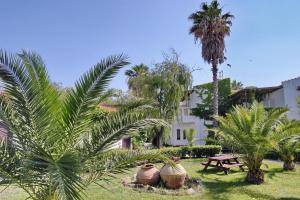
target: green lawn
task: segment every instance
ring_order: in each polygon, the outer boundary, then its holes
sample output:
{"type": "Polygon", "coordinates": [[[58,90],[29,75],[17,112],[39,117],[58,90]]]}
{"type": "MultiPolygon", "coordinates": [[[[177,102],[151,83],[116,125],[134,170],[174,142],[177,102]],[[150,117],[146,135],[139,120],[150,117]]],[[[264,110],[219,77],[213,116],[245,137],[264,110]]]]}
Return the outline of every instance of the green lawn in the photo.
{"type": "MultiPolygon", "coordinates": [[[[108,186],[109,190],[102,189],[98,186],[94,185],[90,186],[87,191],[87,199],[95,200],[99,199],[112,200],[125,200],[162,199],[162,200],[199,199],[199,195],[203,199],[209,199],[207,200],[220,199],[242,200],[251,199],[267,199],[296,200],[296,199],[300,200],[300,168],[295,172],[284,172],[283,173],[281,163],[269,161],[265,161],[269,168],[263,167],[266,173],[265,176],[265,183],[261,185],[251,185],[244,183],[244,179],[246,172],[241,172],[238,170],[234,170],[228,175],[226,175],[213,169],[210,169],[205,172],[202,172],[202,166],[200,166],[201,160],[197,159],[187,160],[182,161],[182,164],[186,169],[190,176],[201,178],[203,182],[204,186],[202,194],[193,196],[170,196],[136,191],[131,189],[125,188],[120,184],[121,178],[117,180],[112,184],[108,186]]],[[[0,200],[20,200],[25,198],[25,194],[20,189],[14,188],[9,188],[0,194],[0,200]]],[[[133,169],[132,173],[136,171],[138,169],[133,169]]],[[[129,175],[122,175],[123,177],[129,175]]]]}

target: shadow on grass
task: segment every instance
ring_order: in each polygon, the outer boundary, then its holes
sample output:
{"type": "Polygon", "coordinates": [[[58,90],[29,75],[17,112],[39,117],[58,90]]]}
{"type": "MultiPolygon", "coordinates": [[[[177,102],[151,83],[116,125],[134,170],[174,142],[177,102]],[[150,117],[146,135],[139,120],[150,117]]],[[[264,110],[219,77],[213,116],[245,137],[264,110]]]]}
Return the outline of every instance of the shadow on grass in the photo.
{"type": "Polygon", "coordinates": [[[300,200],[300,199],[294,198],[281,198],[279,199],[272,196],[272,195],[261,193],[256,190],[255,191],[245,188],[250,185],[244,181],[244,178],[236,179],[230,182],[220,181],[222,180],[210,179],[209,178],[205,181],[203,181],[204,186],[209,190],[209,191],[208,195],[212,197],[213,197],[213,199],[227,200],[232,199],[232,198],[231,194],[236,192],[242,194],[246,195],[251,198],[255,199],[268,200],[289,200],[287,199],[294,200],[300,200]],[[239,191],[234,191],[233,189],[239,187],[239,191]]]}
{"type": "MultiPolygon", "coordinates": [[[[208,189],[208,195],[214,199],[227,200],[232,199],[231,194],[235,192],[246,195],[253,199],[272,200],[300,200],[300,198],[286,197],[280,198],[276,198],[273,196],[268,194],[262,193],[256,190],[251,190],[246,187],[252,185],[245,182],[245,176],[241,177],[232,179],[232,181],[224,181],[221,179],[225,176],[230,176],[230,174],[226,175],[221,171],[217,169],[213,168],[209,168],[205,171],[199,170],[196,172],[204,179],[203,183],[206,189],[208,189]],[[234,191],[234,188],[239,188],[239,191],[234,191]],[[218,175],[211,177],[209,175],[218,175]]],[[[269,169],[265,171],[267,176],[272,179],[278,173],[284,173],[283,169],[279,168],[275,168],[273,169],[269,169]]],[[[230,171],[231,174],[239,173],[241,171],[230,171]]]]}
{"type": "Polygon", "coordinates": [[[264,170],[265,174],[269,177],[268,178],[272,179],[277,176],[278,173],[282,174],[282,173],[286,172],[281,168],[274,168],[270,169],[264,170]]]}
{"type": "Polygon", "coordinates": [[[216,168],[208,168],[208,170],[207,168],[204,172],[203,169],[201,169],[197,171],[196,172],[202,175],[209,175],[213,174],[221,176],[227,176],[231,174],[233,174],[241,172],[242,171],[236,170],[231,170],[230,169],[229,174],[227,175],[224,173],[225,172],[221,170],[216,168]]]}

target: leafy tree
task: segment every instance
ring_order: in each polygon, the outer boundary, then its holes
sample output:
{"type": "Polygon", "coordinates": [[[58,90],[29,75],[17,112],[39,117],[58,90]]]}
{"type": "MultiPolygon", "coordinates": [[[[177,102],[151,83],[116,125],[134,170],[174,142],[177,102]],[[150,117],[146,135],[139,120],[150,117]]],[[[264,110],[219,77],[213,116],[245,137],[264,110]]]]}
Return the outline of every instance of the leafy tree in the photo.
{"type": "MultiPolygon", "coordinates": [[[[183,98],[191,85],[192,79],[191,74],[187,66],[186,66],[180,62],[178,53],[174,50],[172,48],[170,54],[164,54],[164,60],[160,63],[155,64],[154,68],[148,73],[135,73],[129,72],[126,74],[135,74],[131,84],[139,86],[138,92],[135,93],[137,97],[141,97],[148,100],[152,101],[151,105],[152,105],[157,109],[159,117],[169,122],[173,120],[178,111],[180,102],[183,98]]],[[[163,142],[163,138],[167,138],[169,130],[164,127],[157,125],[153,130],[153,142],[156,146],[160,148],[163,142]]],[[[137,71],[135,68],[131,71],[137,71]]]]}
{"type": "Polygon", "coordinates": [[[223,118],[222,116],[216,117],[219,123],[219,127],[214,130],[220,138],[222,142],[228,146],[229,144],[237,151],[243,155],[244,163],[248,168],[249,170],[246,177],[246,181],[250,183],[259,184],[264,183],[264,172],[260,169],[265,155],[269,151],[275,149],[279,141],[286,137],[286,134],[282,134],[282,132],[288,133],[291,128],[295,128],[295,124],[292,125],[284,123],[287,111],[286,109],[275,109],[268,111],[265,110],[262,104],[255,102],[250,108],[239,106],[234,107],[232,111],[227,114],[223,118]]]}
{"type": "MultiPolygon", "coordinates": [[[[204,119],[209,121],[213,120],[213,85],[212,83],[209,83],[201,85],[194,87],[195,91],[202,100],[201,102],[197,104],[197,107],[192,109],[192,114],[199,117],[199,118],[204,119]]],[[[228,112],[231,107],[230,99],[229,97],[231,93],[231,86],[230,79],[228,78],[226,79],[219,80],[218,87],[219,85],[218,95],[219,101],[218,99],[219,105],[219,115],[223,115],[228,112]]],[[[205,126],[209,129],[208,134],[206,142],[206,144],[214,144],[218,141],[215,140],[214,132],[209,130],[213,127],[210,123],[206,123],[205,126]]]]}
{"type": "MultiPolygon", "coordinates": [[[[190,71],[189,71],[188,67],[181,63],[179,59],[179,55],[174,51],[176,50],[171,50],[171,54],[165,54],[163,62],[155,64],[155,66],[143,84],[143,97],[147,99],[151,99],[155,101],[154,104],[158,110],[160,118],[161,118],[169,122],[173,120],[178,111],[180,102],[184,97],[191,85],[192,80],[190,71]]],[[[163,138],[167,138],[169,130],[162,126],[156,126],[154,129],[155,136],[154,141],[155,145],[159,148],[161,147],[163,142],[163,138]]]]}
{"type": "Polygon", "coordinates": [[[185,129],[185,131],[186,137],[190,146],[193,146],[195,142],[195,140],[196,130],[192,128],[188,129],[185,129]]]}
{"type": "MultiPolygon", "coordinates": [[[[214,115],[218,116],[218,65],[223,63],[225,58],[224,56],[225,46],[225,37],[230,34],[230,27],[232,24],[233,15],[229,13],[222,13],[222,9],[219,4],[217,0],[213,0],[210,5],[203,3],[200,10],[190,15],[189,18],[194,23],[190,29],[190,34],[194,34],[195,41],[200,41],[202,45],[202,57],[207,63],[212,64],[213,82],[213,107],[214,115]]],[[[214,119],[214,126],[217,127],[217,123],[214,119]]]]}
{"type": "Polygon", "coordinates": [[[95,123],[94,112],[95,108],[102,100],[107,84],[123,66],[128,64],[127,58],[122,55],[111,56],[99,62],[87,72],[75,83],[75,87],[67,91],[66,97],[62,100],[59,93],[52,85],[45,65],[40,56],[34,53],[23,51],[19,54],[15,55],[0,51],[0,80],[5,90],[6,98],[0,97],[0,124],[8,131],[5,142],[0,146],[0,177],[9,183],[17,185],[25,191],[31,199],[40,200],[61,200],[82,199],[82,193],[89,184],[101,180],[107,180],[114,174],[123,172],[132,163],[138,160],[160,158],[160,155],[140,153],[127,153],[126,155],[110,152],[111,145],[123,136],[153,125],[167,125],[161,120],[152,118],[151,111],[147,112],[141,110],[138,106],[105,115],[95,123]],[[79,176],[88,169],[91,173],[79,176]]]}

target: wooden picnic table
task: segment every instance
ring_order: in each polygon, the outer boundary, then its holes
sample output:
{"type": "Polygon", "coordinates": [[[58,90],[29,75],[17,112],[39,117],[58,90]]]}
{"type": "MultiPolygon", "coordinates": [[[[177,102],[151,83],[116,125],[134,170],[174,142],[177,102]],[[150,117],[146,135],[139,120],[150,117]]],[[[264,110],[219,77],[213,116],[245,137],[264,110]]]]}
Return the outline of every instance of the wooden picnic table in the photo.
{"type": "Polygon", "coordinates": [[[242,171],[244,171],[243,166],[243,164],[238,161],[239,156],[233,155],[221,155],[219,156],[209,157],[208,160],[209,161],[201,164],[205,166],[203,170],[205,171],[209,166],[217,168],[224,171],[225,174],[227,175],[230,169],[231,168],[235,167],[239,167],[242,171]]]}

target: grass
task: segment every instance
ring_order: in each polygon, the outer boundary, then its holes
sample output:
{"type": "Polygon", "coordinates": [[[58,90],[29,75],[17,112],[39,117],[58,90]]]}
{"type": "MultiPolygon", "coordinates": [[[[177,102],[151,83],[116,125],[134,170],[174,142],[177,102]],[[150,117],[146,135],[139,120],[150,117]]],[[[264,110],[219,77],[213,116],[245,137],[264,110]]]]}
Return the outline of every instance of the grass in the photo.
{"type": "MultiPolygon", "coordinates": [[[[271,200],[275,199],[284,200],[300,200],[300,168],[295,172],[283,172],[281,163],[272,161],[264,161],[269,167],[264,166],[263,169],[265,172],[265,183],[261,185],[251,185],[244,183],[244,178],[247,172],[241,172],[237,169],[231,171],[230,175],[224,175],[224,173],[214,169],[210,168],[205,172],[201,171],[204,167],[200,166],[201,160],[199,159],[194,159],[192,160],[183,160],[182,164],[186,169],[190,176],[200,178],[202,181],[204,186],[202,194],[191,196],[169,196],[146,192],[142,192],[126,188],[121,185],[121,178],[132,175],[138,169],[133,169],[126,175],[122,175],[110,185],[105,185],[110,189],[108,190],[103,189],[96,185],[91,185],[86,192],[87,194],[86,199],[95,200],[105,199],[106,200],[133,200],[131,199],[142,200],[146,199],[151,200],[160,199],[165,200],[202,199],[212,200],[215,199],[225,200],[229,199],[234,200],[246,200],[250,199],[271,200]]],[[[18,200],[25,199],[26,195],[19,189],[11,187],[0,193],[0,200],[18,200]]]]}

